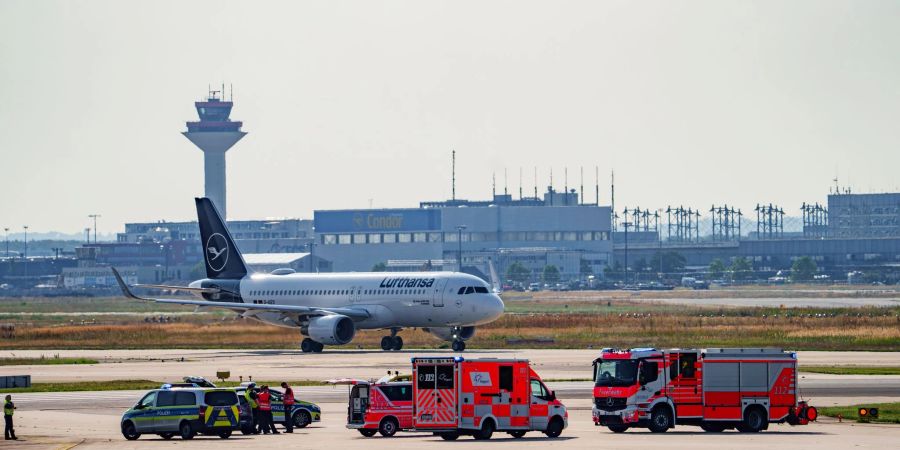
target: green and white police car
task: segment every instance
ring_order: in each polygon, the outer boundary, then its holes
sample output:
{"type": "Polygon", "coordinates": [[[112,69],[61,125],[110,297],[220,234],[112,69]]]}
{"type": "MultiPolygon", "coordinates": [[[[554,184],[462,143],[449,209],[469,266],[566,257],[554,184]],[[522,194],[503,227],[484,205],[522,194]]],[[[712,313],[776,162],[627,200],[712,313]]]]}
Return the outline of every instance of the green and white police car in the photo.
{"type": "Polygon", "coordinates": [[[165,385],[162,388],[151,390],[140,399],[137,404],[125,412],[121,420],[121,430],[124,437],[129,440],[136,440],[143,434],[156,434],[165,439],[170,439],[177,434],[183,439],[192,439],[196,434],[211,435],[227,438],[240,427],[239,398],[234,389],[183,387],[172,388],[165,385]]]}
{"type": "MultiPolygon", "coordinates": [[[[294,428],[303,428],[309,425],[313,422],[319,422],[321,419],[321,408],[315,403],[300,400],[295,398],[295,402],[292,409],[291,415],[294,428]]],[[[279,390],[270,387],[270,393],[272,397],[272,405],[273,421],[277,424],[284,423],[285,411],[285,407],[283,401],[283,393],[279,390]]],[[[250,383],[246,382],[235,389],[239,395],[244,395],[247,388],[250,383]]]]}

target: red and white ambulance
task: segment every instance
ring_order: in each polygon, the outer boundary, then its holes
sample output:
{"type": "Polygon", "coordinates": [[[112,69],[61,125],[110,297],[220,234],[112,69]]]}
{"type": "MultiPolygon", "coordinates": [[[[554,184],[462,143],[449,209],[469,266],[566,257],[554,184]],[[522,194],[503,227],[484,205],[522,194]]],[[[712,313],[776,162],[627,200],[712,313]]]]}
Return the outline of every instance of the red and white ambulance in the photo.
{"type": "Polygon", "coordinates": [[[720,432],[731,427],[743,432],[757,432],[768,428],[769,423],[788,423],[792,425],[804,425],[817,418],[817,409],[798,399],[796,354],[772,348],[728,348],[656,350],[650,347],[626,350],[604,349],[593,364],[595,385],[594,390],[593,420],[596,426],[606,426],[614,432],[623,432],[631,427],[646,427],[655,432],[663,432],[677,424],[696,425],[709,432],[720,432]]]}
{"type": "Polygon", "coordinates": [[[348,419],[347,428],[356,429],[364,436],[371,437],[378,433],[385,437],[390,437],[400,430],[408,430],[412,428],[412,383],[408,381],[385,381],[379,380],[378,382],[354,381],[351,388],[348,409],[348,419]]]}
{"type": "Polygon", "coordinates": [[[538,374],[532,370],[528,360],[483,358],[467,360],[461,357],[425,357],[412,359],[413,369],[413,426],[416,431],[430,431],[446,440],[455,440],[461,435],[471,435],[478,439],[489,439],[495,431],[505,432],[517,438],[524,436],[527,431],[540,431],[553,438],[558,437],[568,425],[568,410],[545,385],[538,374]]]}

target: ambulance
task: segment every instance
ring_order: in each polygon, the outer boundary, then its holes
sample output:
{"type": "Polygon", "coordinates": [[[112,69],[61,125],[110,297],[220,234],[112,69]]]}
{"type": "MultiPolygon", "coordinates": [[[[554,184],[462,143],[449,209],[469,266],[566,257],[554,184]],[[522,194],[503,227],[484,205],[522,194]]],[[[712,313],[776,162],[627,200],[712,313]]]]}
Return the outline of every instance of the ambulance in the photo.
{"type": "Polygon", "coordinates": [[[593,363],[594,381],[592,414],[594,425],[607,427],[618,434],[630,428],[644,427],[653,432],[663,432],[677,425],[696,425],[708,432],[718,432],[733,428],[741,432],[757,432],[767,429],[770,423],[787,423],[793,425],[805,425],[817,418],[817,409],[799,399],[796,353],[770,348],[667,349],[641,348],[621,350],[607,348],[593,363]]]}
{"type": "Polygon", "coordinates": [[[412,383],[408,381],[386,381],[370,382],[359,380],[353,382],[350,391],[347,428],[356,430],[365,437],[371,437],[378,433],[385,437],[392,437],[397,431],[412,429],[412,383]]]}
{"type": "Polygon", "coordinates": [[[461,357],[418,357],[412,359],[413,371],[412,381],[413,427],[416,431],[432,432],[446,440],[455,440],[461,435],[471,435],[476,439],[490,439],[494,432],[505,432],[516,438],[520,438],[530,431],[539,431],[552,438],[558,437],[568,425],[568,413],[566,408],[546,386],[537,373],[532,369],[528,360],[483,358],[467,360],[461,357]]]}

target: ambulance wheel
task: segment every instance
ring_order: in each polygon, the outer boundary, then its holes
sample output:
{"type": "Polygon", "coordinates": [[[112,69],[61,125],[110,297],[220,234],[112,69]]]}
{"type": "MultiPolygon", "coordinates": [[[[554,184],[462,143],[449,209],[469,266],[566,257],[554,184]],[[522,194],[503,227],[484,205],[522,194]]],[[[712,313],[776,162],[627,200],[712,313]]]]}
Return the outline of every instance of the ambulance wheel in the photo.
{"type": "Polygon", "coordinates": [[[725,426],[721,424],[712,422],[702,422],[700,426],[702,430],[706,432],[715,433],[724,432],[725,426]]]}
{"type": "Polygon", "coordinates": [[[300,410],[293,414],[292,418],[293,424],[293,428],[304,428],[308,426],[312,421],[310,414],[304,410],[300,410]]]}
{"type": "Polygon", "coordinates": [[[393,340],[391,336],[384,336],[381,341],[381,346],[382,350],[386,351],[390,351],[393,347],[393,340]]]}
{"type": "Polygon", "coordinates": [[[141,434],[137,432],[135,425],[130,420],[122,425],[122,433],[124,437],[128,440],[135,440],[139,438],[141,434]]]}
{"type": "Polygon", "coordinates": [[[372,437],[376,434],[378,430],[370,429],[358,429],[359,432],[362,436],[367,437],[372,437]]]}
{"type": "Polygon", "coordinates": [[[624,433],[629,427],[626,425],[609,425],[607,428],[611,431],[615,433],[624,433]]]}
{"type": "Polygon", "coordinates": [[[398,336],[395,336],[392,340],[392,350],[396,351],[400,351],[403,347],[403,341],[402,337],[398,336]]]}
{"type": "Polygon", "coordinates": [[[159,435],[162,439],[167,440],[169,440],[176,434],[172,432],[166,432],[164,433],[160,433],[159,435]]]}
{"type": "Polygon", "coordinates": [[[752,407],[745,412],[744,419],[737,427],[739,432],[748,433],[755,433],[760,431],[765,428],[766,422],[765,411],[758,407],[752,407]]]}
{"type": "Polygon", "coordinates": [[[526,433],[526,431],[524,430],[517,430],[515,431],[510,431],[509,434],[510,435],[514,438],[522,438],[526,433]]]}
{"type": "Polygon", "coordinates": [[[218,436],[223,439],[227,439],[231,437],[232,433],[232,430],[224,430],[226,431],[221,431],[217,433],[218,436]]]}
{"type": "Polygon", "coordinates": [[[547,437],[551,438],[555,438],[560,436],[564,428],[564,424],[561,418],[555,416],[550,422],[545,432],[544,432],[547,437]]]}
{"type": "Polygon", "coordinates": [[[477,440],[489,440],[492,436],[495,430],[495,426],[493,420],[487,418],[482,425],[481,429],[475,432],[472,436],[477,440]]]}
{"type": "Polygon", "coordinates": [[[192,427],[190,423],[186,421],[182,421],[179,427],[179,431],[180,437],[184,440],[189,440],[194,438],[195,432],[192,427]]]}
{"type": "Polygon", "coordinates": [[[453,441],[457,440],[459,436],[459,432],[446,432],[444,433],[439,433],[440,437],[444,440],[449,441],[453,441]]]}
{"type": "Polygon", "coordinates": [[[466,345],[464,341],[453,341],[451,346],[453,351],[457,352],[461,352],[466,350],[466,345]]]}
{"type": "Polygon", "coordinates": [[[315,342],[308,338],[304,338],[301,342],[301,351],[304,353],[308,353],[313,352],[315,342]]]}
{"type": "Polygon", "coordinates": [[[650,431],[656,433],[662,433],[667,431],[672,425],[672,416],[669,408],[662,406],[658,406],[652,411],[649,426],[650,431]]]}
{"type": "Polygon", "coordinates": [[[378,432],[384,437],[392,437],[397,431],[399,426],[397,420],[392,417],[387,417],[382,419],[379,425],[378,432]]]}

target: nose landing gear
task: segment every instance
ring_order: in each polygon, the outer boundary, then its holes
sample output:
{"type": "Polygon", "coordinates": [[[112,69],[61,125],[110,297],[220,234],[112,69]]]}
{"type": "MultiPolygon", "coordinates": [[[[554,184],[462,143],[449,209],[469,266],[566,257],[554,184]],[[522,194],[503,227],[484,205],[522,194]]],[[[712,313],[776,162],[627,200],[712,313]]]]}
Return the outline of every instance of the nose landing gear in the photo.
{"type": "Polygon", "coordinates": [[[453,351],[458,352],[460,352],[465,351],[466,347],[465,341],[459,340],[454,340],[451,345],[453,351]]]}

